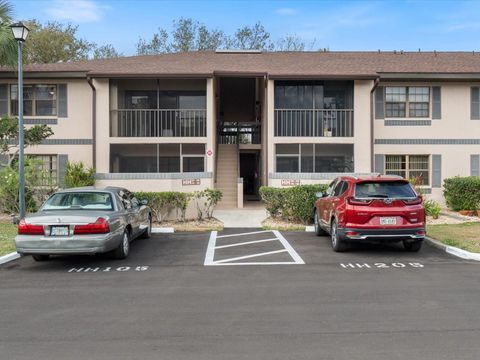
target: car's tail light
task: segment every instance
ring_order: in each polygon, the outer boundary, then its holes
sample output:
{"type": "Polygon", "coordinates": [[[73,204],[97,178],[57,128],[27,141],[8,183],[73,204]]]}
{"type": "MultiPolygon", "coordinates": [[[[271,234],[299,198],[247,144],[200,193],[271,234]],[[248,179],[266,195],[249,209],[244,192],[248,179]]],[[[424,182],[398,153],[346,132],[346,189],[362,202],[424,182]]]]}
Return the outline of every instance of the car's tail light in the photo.
{"type": "Polygon", "coordinates": [[[109,233],[110,231],[109,225],[106,219],[100,217],[93,223],[91,223],[83,225],[75,225],[74,228],[74,233],[75,235],[86,234],[100,234],[109,233]]]}
{"type": "Polygon", "coordinates": [[[351,205],[369,205],[371,204],[373,200],[369,199],[362,199],[351,197],[350,196],[347,200],[347,202],[351,205]]]}
{"type": "Polygon", "coordinates": [[[23,219],[19,221],[18,228],[18,234],[23,235],[44,235],[44,227],[41,225],[36,225],[25,223],[27,222],[23,219]]]}
{"type": "Polygon", "coordinates": [[[417,205],[422,203],[422,197],[415,197],[417,198],[409,199],[403,199],[403,202],[407,205],[417,205]]]}

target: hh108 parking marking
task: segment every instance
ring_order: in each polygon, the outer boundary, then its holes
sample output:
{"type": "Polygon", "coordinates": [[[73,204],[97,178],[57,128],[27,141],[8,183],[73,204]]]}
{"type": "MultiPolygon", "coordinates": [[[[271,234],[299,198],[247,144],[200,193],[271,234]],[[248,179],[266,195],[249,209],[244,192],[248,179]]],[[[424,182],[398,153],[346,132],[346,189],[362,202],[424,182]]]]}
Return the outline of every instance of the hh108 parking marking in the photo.
{"type": "Polygon", "coordinates": [[[116,272],[127,272],[131,271],[138,272],[147,271],[149,268],[149,266],[120,266],[118,267],[75,267],[71,268],[66,272],[71,273],[89,273],[116,272]]]}
{"type": "Polygon", "coordinates": [[[218,236],[216,231],[212,231],[210,237],[204,262],[204,266],[230,266],[253,265],[281,265],[306,264],[303,260],[278,230],[265,230],[263,231],[259,231],[218,236]],[[257,253],[243,255],[219,260],[215,260],[215,250],[217,249],[234,248],[252,244],[274,242],[278,241],[283,245],[283,249],[257,253]],[[248,241],[240,241],[232,244],[220,245],[217,246],[217,239],[239,237],[258,234],[263,234],[266,233],[271,233],[274,235],[270,238],[248,241]],[[239,262],[239,260],[246,260],[274,254],[280,254],[282,253],[288,253],[292,259],[292,261],[259,261],[239,262]]]}

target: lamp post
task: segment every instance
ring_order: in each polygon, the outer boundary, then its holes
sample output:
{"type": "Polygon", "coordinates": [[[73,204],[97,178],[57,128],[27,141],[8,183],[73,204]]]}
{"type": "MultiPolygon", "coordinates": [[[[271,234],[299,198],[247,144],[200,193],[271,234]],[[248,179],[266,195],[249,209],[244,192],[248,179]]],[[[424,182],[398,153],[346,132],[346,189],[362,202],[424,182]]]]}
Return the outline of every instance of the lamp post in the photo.
{"type": "Polygon", "coordinates": [[[18,125],[19,129],[18,135],[19,139],[19,215],[21,220],[25,217],[25,182],[24,159],[24,133],[23,110],[23,45],[28,35],[29,30],[23,23],[19,22],[14,24],[10,25],[13,35],[18,44],[18,111],[19,121],[18,125]]]}

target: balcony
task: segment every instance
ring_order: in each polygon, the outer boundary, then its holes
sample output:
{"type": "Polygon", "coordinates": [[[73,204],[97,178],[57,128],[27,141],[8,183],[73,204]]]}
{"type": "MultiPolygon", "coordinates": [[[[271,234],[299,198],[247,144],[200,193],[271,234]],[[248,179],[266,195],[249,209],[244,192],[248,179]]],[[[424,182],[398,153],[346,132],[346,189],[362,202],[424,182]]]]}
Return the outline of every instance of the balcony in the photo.
{"type": "Polygon", "coordinates": [[[218,128],[219,144],[261,144],[261,125],[258,123],[242,123],[230,122],[228,123],[218,124],[218,128]]]}
{"type": "Polygon", "coordinates": [[[186,110],[180,109],[117,109],[111,111],[110,137],[206,137],[206,109],[190,109],[186,110]]]}
{"type": "Polygon", "coordinates": [[[354,137],[353,124],[353,109],[348,109],[276,109],[274,120],[274,135],[280,137],[354,137]]]}

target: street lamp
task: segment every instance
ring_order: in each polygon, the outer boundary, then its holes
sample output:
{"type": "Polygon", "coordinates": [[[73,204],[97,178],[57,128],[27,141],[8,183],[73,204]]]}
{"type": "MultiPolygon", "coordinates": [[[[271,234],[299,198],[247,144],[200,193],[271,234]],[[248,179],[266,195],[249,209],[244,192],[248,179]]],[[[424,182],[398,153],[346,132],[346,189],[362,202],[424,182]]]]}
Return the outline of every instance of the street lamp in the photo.
{"type": "Polygon", "coordinates": [[[13,35],[18,44],[18,111],[19,121],[18,125],[19,129],[19,199],[19,215],[22,220],[25,216],[25,182],[24,159],[24,133],[23,110],[23,44],[28,36],[29,30],[23,23],[19,22],[10,25],[13,35]]]}

